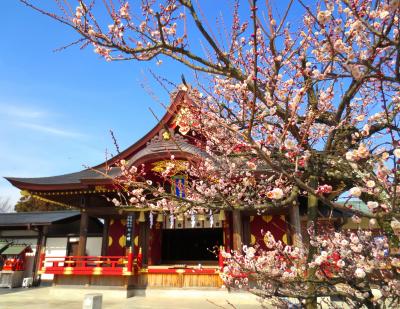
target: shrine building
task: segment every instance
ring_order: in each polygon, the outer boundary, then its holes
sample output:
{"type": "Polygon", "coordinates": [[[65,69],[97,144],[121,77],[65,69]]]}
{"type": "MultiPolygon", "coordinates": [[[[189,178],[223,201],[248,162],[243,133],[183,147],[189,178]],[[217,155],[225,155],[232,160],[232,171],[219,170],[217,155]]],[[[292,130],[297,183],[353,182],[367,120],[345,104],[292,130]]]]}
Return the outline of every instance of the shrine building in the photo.
{"type": "MultiPolygon", "coordinates": [[[[243,244],[258,244],[265,247],[262,231],[271,231],[275,238],[286,243],[292,243],[297,232],[289,228],[299,221],[298,213],[292,211],[295,207],[260,215],[253,211],[226,210],[214,214],[212,221],[208,214],[197,214],[193,225],[193,219],[183,216],[179,217],[171,224],[166,213],[155,214],[153,225],[149,221],[149,211],[137,209],[117,207],[110,201],[117,196],[118,191],[112,178],[120,175],[121,171],[118,167],[113,167],[107,177],[101,173],[106,171],[107,166],[113,166],[121,160],[125,160],[131,165],[138,166],[144,164],[148,167],[147,176],[156,178],[156,170],[164,168],[173,154],[176,162],[183,161],[203,155],[203,151],[195,145],[188,135],[181,134],[175,120],[186,101],[190,99],[185,91],[180,90],[174,94],[166,113],[156,126],[135,143],[109,160],[93,168],[65,175],[37,178],[5,178],[13,185],[34,198],[53,204],[73,207],[80,210],[79,240],[74,251],[60,252],[55,255],[46,254],[45,243],[38,249],[41,253],[35,276],[46,274],[54,275],[54,285],[113,286],[128,289],[152,287],[221,287],[223,283],[218,275],[223,263],[222,258],[211,251],[222,246],[227,250],[240,249],[243,244]],[[101,240],[96,251],[99,255],[88,255],[88,228],[89,218],[99,218],[104,224],[101,240]]],[[[183,171],[178,170],[171,177],[171,183],[179,184],[184,187],[186,179],[183,171]]],[[[182,195],[177,186],[171,189],[182,195]]]]}

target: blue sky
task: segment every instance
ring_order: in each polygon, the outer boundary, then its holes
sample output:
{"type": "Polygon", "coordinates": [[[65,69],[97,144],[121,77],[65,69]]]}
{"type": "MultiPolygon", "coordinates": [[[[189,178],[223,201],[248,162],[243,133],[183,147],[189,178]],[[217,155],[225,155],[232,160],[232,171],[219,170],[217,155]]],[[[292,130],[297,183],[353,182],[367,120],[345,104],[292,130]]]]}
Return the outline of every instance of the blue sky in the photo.
{"type": "MultiPolygon", "coordinates": [[[[159,68],[155,61],[142,63],[134,62],[118,62],[108,63],[93,53],[92,48],[83,50],[73,47],[61,52],[54,52],[55,49],[68,44],[78,38],[77,34],[64,26],[14,1],[0,1],[0,9],[2,13],[2,23],[6,28],[0,42],[0,176],[27,177],[49,176],[81,170],[84,165],[94,165],[104,161],[106,148],[115,153],[109,130],[113,130],[122,149],[126,148],[142,136],[156,124],[156,120],[149,111],[151,107],[159,117],[165,112],[159,102],[168,103],[169,99],[168,95],[154,80],[148,72],[149,69],[179,84],[181,72],[190,75],[181,65],[165,60],[159,68]],[[159,99],[153,98],[144,88],[150,88],[159,99]]],[[[10,197],[13,203],[19,198],[19,192],[1,177],[0,182],[0,198],[10,197]]],[[[203,13],[217,14],[214,1],[204,1],[203,13]]]]}
{"type": "MultiPolygon", "coordinates": [[[[108,63],[93,53],[92,48],[84,50],[74,47],[61,52],[54,52],[54,50],[73,41],[77,36],[72,31],[53,21],[25,7],[17,1],[1,1],[0,8],[3,21],[6,26],[0,45],[0,176],[31,177],[49,176],[81,170],[83,165],[93,165],[104,161],[106,148],[115,153],[109,130],[113,130],[122,149],[130,145],[153,127],[156,121],[147,108],[152,108],[160,117],[163,113],[163,109],[157,101],[151,97],[141,84],[145,84],[155,92],[162,102],[168,103],[168,95],[154,81],[147,71],[149,68],[161,74],[163,70],[170,71],[167,62],[162,70],[153,63],[142,63],[132,62],[108,63]]],[[[19,197],[19,192],[1,177],[0,184],[0,197],[10,197],[14,203],[19,197]]],[[[170,76],[172,80],[179,81],[180,73],[176,77],[170,76]]]]}

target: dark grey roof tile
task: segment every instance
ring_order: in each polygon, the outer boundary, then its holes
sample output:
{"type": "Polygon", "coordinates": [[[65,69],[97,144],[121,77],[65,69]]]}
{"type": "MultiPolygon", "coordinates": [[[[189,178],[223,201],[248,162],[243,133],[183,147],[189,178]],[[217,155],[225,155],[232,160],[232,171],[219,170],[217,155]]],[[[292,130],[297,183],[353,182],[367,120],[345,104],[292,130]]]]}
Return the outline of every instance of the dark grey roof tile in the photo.
{"type": "Polygon", "coordinates": [[[77,216],[81,216],[79,211],[52,211],[50,212],[33,212],[11,213],[4,213],[0,214],[0,226],[13,226],[36,225],[46,225],[54,223],[59,221],[77,216]]]}

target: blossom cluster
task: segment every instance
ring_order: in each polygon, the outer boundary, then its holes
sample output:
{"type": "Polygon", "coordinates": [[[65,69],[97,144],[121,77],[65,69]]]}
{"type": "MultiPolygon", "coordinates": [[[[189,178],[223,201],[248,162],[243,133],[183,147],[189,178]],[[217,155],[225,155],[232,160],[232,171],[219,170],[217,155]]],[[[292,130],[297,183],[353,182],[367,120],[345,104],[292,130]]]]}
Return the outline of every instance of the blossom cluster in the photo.
{"type": "Polygon", "coordinates": [[[271,233],[266,232],[266,242],[268,250],[263,250],[258,246],[253,247],[243,246],[242,251],[222,252],[226,264],[221,275],[224,283],[232,288],[262,290],[265,298],[269,297],[273,298],[285,293],[285,289],[291,289],[289,294],[293,297],[304,300],[307,296],[307,292],[304,288],[307,280],[311,280],[315,285],[315,289],[324,289],[329,282],[332,288],[324,293],[328,296],[342,295],[352,300],[348,303],[356,306],[362,304],[365,298],[370,298],[369,294],[365,292],[365,284],[371,284],[375,288],[373,303],[384,303],[388,297],[399,297],[400,280],[396,274],[400,267],[400,259],[388,255],[388,240],[384,237],[374,237],[371,231],[359,231],[350,232],[341,232],[310,234],[309,248],[307,249],[287,245],[275,240],[271,233]],[[307,261],[307,254],[311,249],[313,253],[311,261],[307,261]],[[394,274],[397,279],[392,278],[394,274]],[[315,274],[315,278],[311,274],[315,274]]]}

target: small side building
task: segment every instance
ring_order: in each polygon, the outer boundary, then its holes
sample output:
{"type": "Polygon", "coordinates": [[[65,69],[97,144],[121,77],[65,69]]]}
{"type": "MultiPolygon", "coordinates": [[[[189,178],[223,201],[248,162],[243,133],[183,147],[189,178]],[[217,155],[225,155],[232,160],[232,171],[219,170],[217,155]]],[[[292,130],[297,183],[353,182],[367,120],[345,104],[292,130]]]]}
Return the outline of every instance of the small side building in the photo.
{"type": "MultiPolygon", "coordinates": [[[[40,280],[49,281],[53,279],[54,274],[44,274],[39,277],[38,272],[39,263],[41,248],[45,248],[46,255],[55,256],[61,256],[76,255],[79,241],[81,212],[77,211],[53,211],[51,212],[38,212],[6,213],[0,215],[0,242],[6,244],[11,244],[10,247],[18,245],[26,245],[31,247],[32,252],[27,254],[27,259],[24,273],[24,277],[30,277],[34,278],[34,283],[39,284],[40,280]]],[[[86,250],[86,255],[101,255],[103,224],[98,218],[91,217],[88,222],[87,231],[88,236],[86,250]]]]}

